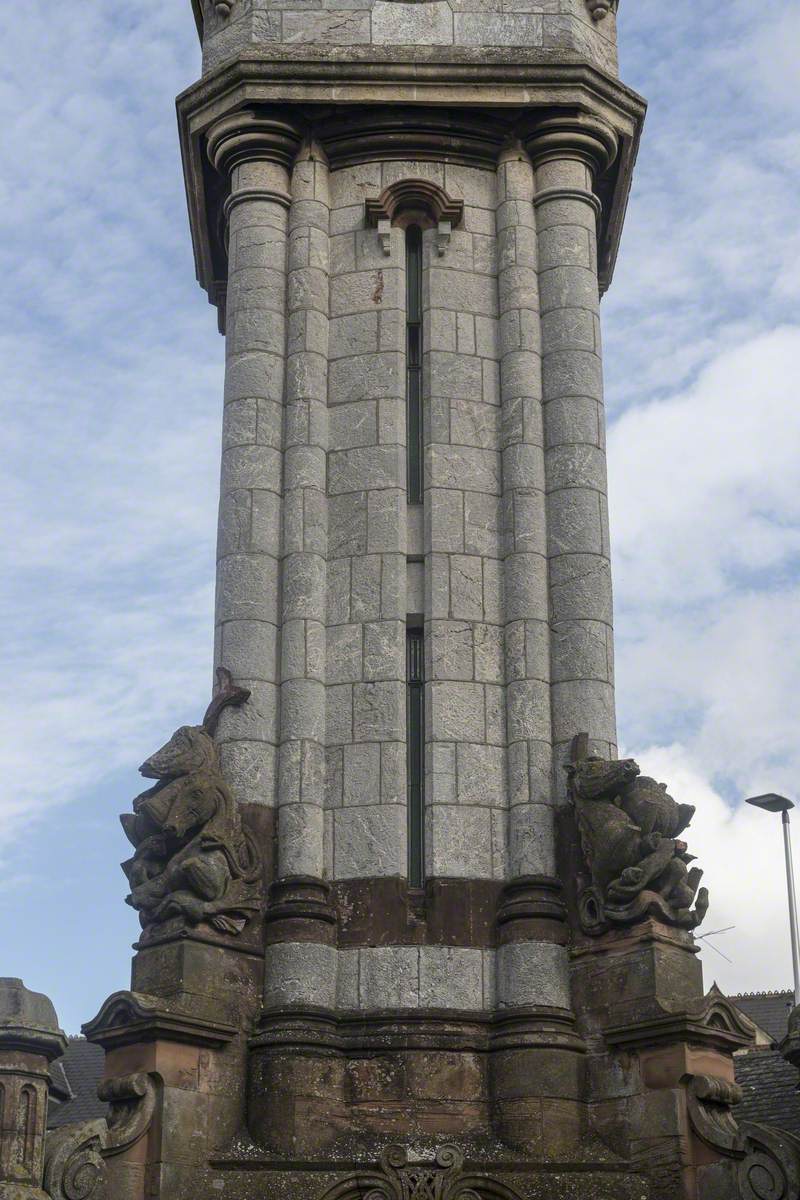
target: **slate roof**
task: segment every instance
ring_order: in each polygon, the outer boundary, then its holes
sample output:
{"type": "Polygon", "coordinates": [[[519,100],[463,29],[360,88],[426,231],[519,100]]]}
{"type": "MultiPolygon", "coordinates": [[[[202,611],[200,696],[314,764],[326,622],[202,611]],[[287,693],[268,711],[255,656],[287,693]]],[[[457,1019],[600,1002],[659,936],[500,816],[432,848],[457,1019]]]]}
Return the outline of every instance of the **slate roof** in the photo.
{"type": "Polygon", "coordinates": [[[800,1096],[797,1091],[798,1073],[789,1063],[785,1061],[777,1050],[763,1049],[736,1056],[734,1060],[736,1080],[743,1090],[744,1096],[742,1102],[734,1109],[737,1122],[746,1120],[777,1126],[790,1133],[800,1136],[800,1096]]]}
{"type": "Polygon", "coordinates": [[[798,1090],[798,1072],[781,1055],[776,1046],[787,1033],[789,1015],[793,1006],[793,993],[789,991],[734,994],[728,998],[772,1040],[772,1046],[760,1046],[749,1052],[737,1054],[734,1059],[736,1081],[743,1089],[743,1101],[734,1109],[738,1123],[745,1120],[778,1126],[793,1134],[800,1135],[800,1094],[798,1090]]]}
{"type": "Polygon", "coordinates": [[[729,996],[730,1000],[743,1012],[771,1037],[773,1041],[778,1042],[786,1035],[789,1015],[793,1007],[793,991],[776,991],[775,992],[747,993],[729,996]]]}
{"type": "Polygon", "coordinates": [[[70,1038],[66,1053],[51,1064],[50,1070],[52,1082],[48,1112],[48,1128],[56,1128],[69,1123],[104,1117],[108,1112],[108,1106],[97,1098],[97,1087],[102,1077],[105,1057],[103,1049],[81,1037],[70,1038]]]}

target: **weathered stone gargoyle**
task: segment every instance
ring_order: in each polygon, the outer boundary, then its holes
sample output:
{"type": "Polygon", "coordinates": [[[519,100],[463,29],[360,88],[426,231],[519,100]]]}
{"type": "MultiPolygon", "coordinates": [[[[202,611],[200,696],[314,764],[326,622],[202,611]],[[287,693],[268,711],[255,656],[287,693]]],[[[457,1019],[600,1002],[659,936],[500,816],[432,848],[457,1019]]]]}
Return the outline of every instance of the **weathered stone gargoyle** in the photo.
{"type": "Polygon", "coordinates": [[[687,865],[694,861],[680,835],[686,828],[695,812],[694,806],[677,803],[668,793],[665,785],[643,775],[633,759],[609,760],[586,755],[586,735],[579,735],[573,745],[573,764],[567,768],[571,796],[576,811],[582,849],[592,879],[581,889],[578,900],[581,923],[586,933],[599,934],[614,925],[631,924],[650,915],[670,925],[693,929],[703,920],[708,906],[707,889],[698,889],[702,871],[687,865]]]}
{"type": "Polygon", "coordinates": [[[223,707],[245,703],[251,693],[233,685],[229,671],[218,669],[218,688],[201,725],[179,727],[168,742],[138,768],[143,776],[159,781],[133,800],[133,811],[119,818],[135,852],[122,866],[132,889],[126,901],[138,911],[145,932],[174,918],[194,926],[204,921],[223,933],[239,934],[259,905],[260,856],[252,838],[243,830],[236,804],[222,776],[213,735],[223,707]]]}

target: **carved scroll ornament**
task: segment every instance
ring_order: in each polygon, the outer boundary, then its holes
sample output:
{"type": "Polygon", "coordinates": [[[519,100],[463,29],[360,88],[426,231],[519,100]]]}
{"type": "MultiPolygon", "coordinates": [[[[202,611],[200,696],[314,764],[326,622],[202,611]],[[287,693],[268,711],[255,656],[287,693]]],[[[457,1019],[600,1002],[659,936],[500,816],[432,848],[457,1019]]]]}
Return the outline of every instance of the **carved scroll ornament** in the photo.
{"type": "Polygon", "coordinates": [[[106,1160],[129,1149],[149,1130],[156,1104],[156,1085],[148,1074],[136,1073],[107,1081],[98,1088],[98,1097],[111,1105],[108,1118],[69,1124],[48,1132],[45,1145],[44,1190],[52,1200],[117,1200],[112,1194],[106,1160]]]}
{"type": "Polygon", "coordinates": [[[733,1110],[742,1098],[741,1088],[727,1080],[707,1075],[688,1075],[682,1080],[687,1090],[687,1107],[692,1128],[703,1141],[722,1156],[722,1163],[706,1169],[714,1174],[718,1185],[723,1178],[729,1184],[724,1194],[734,1200],[794,1200],[800,1193],[800,1138],[778,1128],[747,1121],[737,1124],[733,1110]]]}
{"type": "Polygon", "coordinates": [[[125,832],[136,851],[122,866],[132,889],[126,901],[138,911],[145,932],[171,919],[193,926],[205,921],[217,931],[238,935],[259,905],[260,858],[253,840],[242,828],[236,804],[222,776],[213,734],[223,707],[245,703],[251,693],[233,685],[229,671],[218,670],[219,687],[200,726],[181,726],[164,746],[142,764],[140,773],[159,782],[133,800],[133,812],[120,817],[125,832]]]}
{"type": "Polygon", "coordinates": [[[709,907],[707,890],[699,887],[702,871],[688,865],[694,860],[679,835],[685,830],[695,812],[694,806],[676,803],[661,783],[641,775],[639,766],[632,759],[608,760],[586,754],[587,735],[579,735],[573,743],[573,763],[568,769],[570,794],[575,808],[582,850],[591,878],[580,890],[578,902],[582,927],[588,934],[599,934],[615,925],[632,924],[651,915],[667,924],[688,929],[698,926],[709,907]]]}

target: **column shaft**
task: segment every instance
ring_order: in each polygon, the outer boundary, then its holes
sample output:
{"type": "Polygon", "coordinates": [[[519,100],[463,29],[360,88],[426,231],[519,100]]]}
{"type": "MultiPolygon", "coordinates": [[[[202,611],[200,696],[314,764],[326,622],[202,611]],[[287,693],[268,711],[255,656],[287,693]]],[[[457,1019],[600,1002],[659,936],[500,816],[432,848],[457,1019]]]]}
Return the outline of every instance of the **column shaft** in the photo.
{"type": "Polygon", "coordinates": [[[543,443],[539,303],[537,269],[537,241],[533,206],[533,168],[524,150],[518,145],[503,152],[498,167],[498,206],[496,211],[501,360],[500,377],[502,411],[505,632],[508,791],[509,795],[509,877],[555,874],[551,789],[551,731],[544,448],[543,443]]]}
{"type": "Polygon", "coordinates": [[[283,516],[281,688],[278,876],[301,875],[321,877],[324,869],[323,834],[325,779],[325,702],[327,535],[326,477],[329,285],[329,219],[328,168],[321,150],[306,145],[294,165],[291,184],[292,202],[289,216],[287,377],[284,425],[284,499],[283,516]]]}
{"type": "Polygon", "coordinates": [[[612,605],[607,509],[605,434],[599,316],[596,227],[598,203],[593,191],[594,170],[609,158],[600,133],[566,130],[545,135],[533,149],[536,171],[536,214],[539,249],[539,280],[542,322],[543,385],[549,574],[551,691],[556,793],[564,796],[563,766],[574,734],[586,731],[596,752],[614,756],[616,739],[613,682],[612,605]]]}
{"type": "Polygon", "coordinates": [[[257,155],[240,159],[231,168],[231,194],[227,203],[229,248],[225,391],[216,602],[216,664],[228,667],[238,682],[252,689],[251,701],[240,709],[227,709],[220,722],[219,737],[224,773],[239,800],[274,805],[278,699],[277,690],[278,596],[282,476],[282,441],[286,324],[286,254],[288,183],[286,166],[257,155]]]}

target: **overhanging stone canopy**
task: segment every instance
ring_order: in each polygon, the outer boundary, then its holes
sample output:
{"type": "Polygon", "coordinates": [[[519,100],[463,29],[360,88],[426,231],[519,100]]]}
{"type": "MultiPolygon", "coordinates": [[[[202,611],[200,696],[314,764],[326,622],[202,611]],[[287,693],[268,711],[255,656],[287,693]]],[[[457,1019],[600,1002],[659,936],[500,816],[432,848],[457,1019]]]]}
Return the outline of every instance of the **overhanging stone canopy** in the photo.
{"type": "Polygon", "coordinates": [[[206,147],[207,131],[221,115],[278,105],[289,89],[296,102],[298,132],[311,121],[333,164],[362,161],[377,152],[394,159],[409,153],[410,145],[421,160],[436,161],[444,153],[453,162],[492,163],[506,138],[560,112],[600,115],[615,135],[620,147],[612,166],[596,181],[601,208],[597,233],[600,289],[605,292],[612,279],[645,112],[644,102],[632,91],[581,59],[555,64],[539,51],[483,48],[479,57],[470,49],[415,47],[413,70],[398,51],[375,46],[338,49],[297,46],[289,50],[270,46],[263,51],[248,50],[181,95],[176,104],[197,276],[212,303],[219,303],[227,270],[222,206],[225,196],[224,182],[209,165],[206,147]],[[348,94],[358,95],[358,105],[347,101],[348,94]]]}

